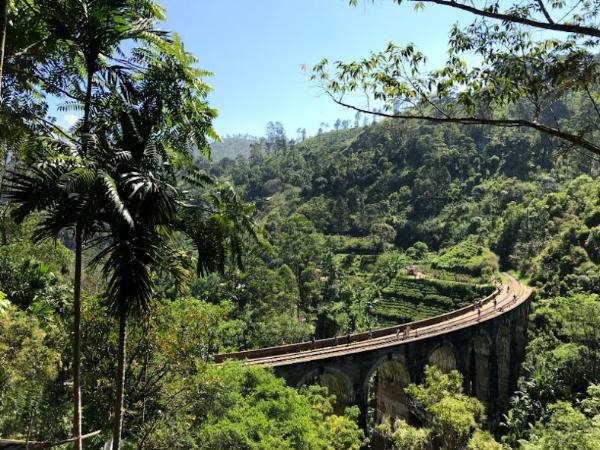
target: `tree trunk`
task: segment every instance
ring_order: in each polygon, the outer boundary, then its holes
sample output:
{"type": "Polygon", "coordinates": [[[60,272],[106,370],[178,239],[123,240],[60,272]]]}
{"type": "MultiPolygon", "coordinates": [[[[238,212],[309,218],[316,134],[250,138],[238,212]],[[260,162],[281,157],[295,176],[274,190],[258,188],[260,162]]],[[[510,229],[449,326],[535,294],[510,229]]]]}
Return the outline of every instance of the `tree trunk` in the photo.
{"type": "Polygon", "coordinates": [[[2,99],[2,92],[3,70],[5,54],[6,32],[7,28],[8,14],[8,0],[0,0],[0,25],[1,29],[0,34],[0,104],[2,99]]]}
{"type": "Polygon", "coordinates": [[[93,63],[87,63],[87,72],[86,91],[84,103],[84,114],[81,132],[81,141],[82,143],[81,150],[83,157],[87,156],[89,145],[89,136],[91,125],[90,119],[93,89],[94,65],[93,63]]]}
{"type": "MultiPolygon", "coordinates": [[[[74,445],[74,450],[83,450],[82,437],[82,423],[81,378],[81,286],[82,260],[82,228],[80,224],[77,224],[75,234],[75,268],[74,293],[73,357],[74,399],[73,433],[75,438],[74,445]]],[[[93,73],[88,70],[85,103],[85,112],[83,125],[82,152],[84,156],[87,152],[87,136],[90,126],[90,116],[92,92],[93,73]]]]}
{"type": "Polygon", "coordinates": [[[126,352],[126,321],[127,315],[125,310],[122,307],[119,312],[119,333],[118,362],[116,393],[113,428],[113,445],[112,450],[121,450],[121,437],[123,417],[125,374],[126,352]]]}
{"type": "Polygon", "coordinates": [[[75,437],[74,446],[75,450],[83,450],[81,437],[82,433],[82,421],[81,417],[82,413],[81,388],[81,289],[82,257],[82,231],[80,225],[76,225],[75,238],[75,263],[73,321],[73,368],[74,390],[74,406],[73,429],[73,437],[75,437]]]}

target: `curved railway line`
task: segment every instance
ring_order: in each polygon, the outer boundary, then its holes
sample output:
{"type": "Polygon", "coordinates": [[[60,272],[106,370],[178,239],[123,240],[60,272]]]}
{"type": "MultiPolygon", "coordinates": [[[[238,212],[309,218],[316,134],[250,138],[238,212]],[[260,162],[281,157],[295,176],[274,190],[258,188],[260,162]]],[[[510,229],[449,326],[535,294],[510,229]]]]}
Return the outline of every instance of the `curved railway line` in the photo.
{"type": "Polygon", "coordinates": [[[502,315],[527,301],[533,289],[522,284],[509,274],[505,274],[508,282],[499,286],[490,296],[463,308],[422,320],[367,332],[338,337],[241,352],[215,355],[215,361],[219,363],[229,359],[243,360],[244,364],[274,367],[287,366],[375,350],[421,340],[477,325],[502,315]]]}

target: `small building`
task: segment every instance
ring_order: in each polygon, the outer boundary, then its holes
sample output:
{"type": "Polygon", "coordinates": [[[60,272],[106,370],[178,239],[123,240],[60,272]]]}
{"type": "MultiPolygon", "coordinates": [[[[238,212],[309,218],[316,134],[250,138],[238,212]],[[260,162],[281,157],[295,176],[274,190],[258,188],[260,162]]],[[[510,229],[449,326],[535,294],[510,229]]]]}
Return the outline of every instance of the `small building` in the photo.
{"type": "Polygon", "coordinates": [[[416,266],[411,265],[406,267],[406,275],[416,277],[417,275],[417,270],[416,266]]]}

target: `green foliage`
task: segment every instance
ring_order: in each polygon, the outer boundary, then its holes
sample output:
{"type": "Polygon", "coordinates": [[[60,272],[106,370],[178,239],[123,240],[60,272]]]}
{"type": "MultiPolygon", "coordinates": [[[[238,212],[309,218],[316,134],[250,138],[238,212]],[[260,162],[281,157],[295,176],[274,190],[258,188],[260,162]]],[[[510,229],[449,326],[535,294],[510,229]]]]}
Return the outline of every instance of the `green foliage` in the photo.
{"type": "Polygon", "coordinates": [[[531,431],[529,439],[521,442],[520,448],[527,450],[595,450],[600,448],[600,427],[599,422],[600,416],[596,407],[590,408],[589,405],[598,405],[598,385],[591,385],[588,391],[589,397],[582,401],[582,411],[567,402],[561,401],[548,406],[549,418],[544,422],[539,422],[531,431]]]}
{"type": "Polygon", "coordinates": [[[0,433],[3,437],[14,436],[24,436],[28,429],[32,436],[41,436],[47,438],[62,432],[65,424],[53,419],[67,412],[56,391],[61,389],[57,387],[59,369],[63,363],[61,355],[37,319],[31,314],[20,310],[0,299],[4,303],[0,309],[0,433]]]}
{"type": "Polygon", "coordinates": [[[46,304],[57,312],[64,312],[68,295],[68,288],[62,276],[68,272],[72,259],[72,253],[60,242],[48,240],[37,243],[31,242],[31,235],[35,220],[30,220],[22,228],[7,234],[8,243],[0,247],[0,286],[11,302],[23,309],[39,305],[46,304]]]}
{"type": "Polygon", "coordinates": [[[405,420],[397,419],[392,426],[389,420],[383,422],[378,428],[378,432],[391,442],[394,450],[429,450],[431,439],[431,430],[426,428],[418,428],[408,425],[405,420]]]}
{"type": "MultiPolygon", "coordinates": [[[[426,56],[411,43],[401,46],[391,42],[382,50],[357,61],[331,63],[325,58],[314,67],[312,79],[319,80],[336,103],[361,111],[399,119],[439,123],[477,124],[508,128],[527,127],[600,155],[596,134],[582,125],[583,117],[597,124],[596,91],[599,77],[594,42],[600,35],[596,23],[598,12],[594,5],[568,1],[491,2],[484,5],[475,5],[462,1],[423,0],[415,3],[415,9],[421,9],[426,3],[467,12],[476,17],[470,25],[453,25],[448,40],[448,56],[442,67],[430,68],[426,56]],[[364,109],[344,99],[363,95],[377,102],[383,109],[364,109]],[[577,104],[577,110],[564,115],[564,109],[577,104]]],[[[514,165],[523,165],[519,158],[514,165]]],[[[358,0],[349,0],[355,6],[358,0]]],[[[407,2],[396,0],[399,5],[407,2]]]]}
{"type": "Polygon", "coordinates": [[[527,349],[524,378],[520,380],[519,389],[512,402],[512,408],[505,417],[505,426],[508,431],[506,441],[514,445],[519,438],[526,437],[532,433],[527,424],[539,422],[539,429],[550,419],[554,402],[568,402],[582,398],[594,383],[600,382],[600,373],[598,368],[600,341],[598,326],[600,322],[600,302],[596,294],[579,294],[574,296],[546,299],[538,302],[531,317],[531,339],[527,349]]]}
{"type": "Polygon", "coordinates": [[[422,386],[411,384],[406,390],[414,405],[414,412],[422,424],[421,428],[414,427],[399,419],[391,426],[389,422],[380,425],[377,430],[388,440],[392,443],[394,449],[426,450],[431,448],[452,450],[469,449],[491,450],[502,449],[501,445],[496,442],[491,435],[481,429],[485,420],[484,407],[478,400],[467,396],[463,392],[461,375],[456,371],[445,374],[434,366],[428,366],[425,370],[425,380],[422,386]]]}
{"type": "MultiPolygon", "coordinates": [[[[208,164],[209,144],[217,141],[211,126],[216,113],[206,102],[210,86],[177,35],[158,32],[155,21],[163,19],[163,9],[150,0],[11,2],[0,138],[19,160],[18,170],[0,183],[9,181],[16,219],[41,211],[18,226],[2,211],[0,229],[0,398],[0,435],[18,437],[28,432],[42,439],[69,436],[71,370],[66,297],[71,287],[65,279],[72,263],[70,230],[78,223],[96,246],[88,251],[104,269],[104,277],[90,269],[84,278],[83,388],[85,428],[104,431],[90,446],[100,447],[110,428],[116,374],[115,358],[126,364],[125,435],[129,449],[359,449],[365,440],[355,407],[337,416],[325,391],[314,387],[298,392],[261,368],[210,364],[211,353],[327,337],[440,314],[487,295],[499,268],[514,269],[533,282],[541,298],[534,312],[523,377],[505,421],[505,442],[524,448],[598,448],[600,314],[596,292],[600,283],[600,189],[597,162],[522,127],[498,129],[385,121],[351,129],[339,120],[328,134],[326,123],[312,139],[300,128],[298,141],[289,140],[280,122],[268,123],[266,138],[251,142],[228,142],[248,156],[208,164]],[[61,110],[82,110],[85,118],[68,132],[44,120],[46,94],[64,99],[61,110]],[[128,356],[118,354],[126,333],[117,334],[110,313],[117,309],[128,328],[128,356]],[[261,243],[251,217],[256,211],[266,232],[261,243]],[[124,41],[136,43],[129,53],[119,49],[124,41]]],[[[367,89],[393,114],[462,118],[466,114],[483,114],[492,124],[536,113],[534,129],[555,127],[559,137],[595,150],[597,59],[576,33],[570,42],[542,35],[537,41],[510,25],[510,20],[489,28],[484,21],[452,32],[448,64],[441,70],[422,75],[424,56],[413,48],[391,45],[362,64],[338,64],[338,74],[324,82],[333,93],[367,89]],[[461,64],[466,51],[482,54],[474,69],[461,64]],[[401,64],[410,71],[398,77],[401,64]]],[[[461,377],[428,368],[424,385],[407,389],[420,429],[400,420],[379,429],[397,449],[501,449],[485,430],[483,405],[463,394],[461,377]]],[[[597,14],[582,3],[572,18],[576,27],[588,24],[597,14]]],[[[530,2],[508,12],[530,18],[541,2],[530,2]]],[[[494,14],[505,5],[492,3],[488,12],[494,14]]],[[[551,1],[551,11],[563,4],[551,1]]]]}
{"type": "Polygon", "coordinates": [[[490,286],[478,286],[470,284],[440,280],[408,278],[404,276],[396,276],[388,285],[381,290],[380,297],[374,301],[374,313],[383,317],[397,321],[412,321],[444,313],[463,306],[488,295],[494,289],[490,286]]]}
{"type": "Polygon", "coordinates": [[[491,252],[475,242],[473,239],[464,241],[441,252],[439,256],[433,258],[430,263],[432,268],[455,273],[471,275],[478,278],[484,275],[490,275],[494,273],[494,256],[491,252]]]}
{"type": "Polygon", "coordinates": [[[221,449],[326,449],[337,450],[359,448],[364,437],[355,422],[357,412],[351,410],[346,417],[332,416],[330,403],[318,388],[310,388],[305,396],[290,388],[284,386],[283,382],[262,369],[256,368],[241,368],[235,365],[227,365],[217,370],[218,381],[216,385],[206,387],[209,391],[214,389],[222,395],[218,405],[210,405],[204,410],[205,418],[197,433],[196,448],[216,450],[221,449]]]}
{"type": "MultiPolygon", "coordinates": [[[[195,389],[190,383],[203,373],[209,354],[229,348],[234,345],[239,324],[226,319],[233,306],[225,302],[218,305],[214,305],[192,298],[182,298],[170,301],[153,301],[144,321],[130,321],[128,325],[129,334],[128,351],[131,356],[126,383],[127,390],[125,423],[126,437],[135,436],[139,439],[156,427],[173,427],[173,440],[187,436],[186,424],[190,413],[186,406],[195,389]]],[[[117,352],[118,334],[105,302],[98,298],[89,298],[84,302],[83,317],[83,378],[84,396],[88,401],[84,406],[85,422],[95,429],[110,430],[110,411],[112,407],[112,381],[115,372],[114,356],[117,352]]]]}

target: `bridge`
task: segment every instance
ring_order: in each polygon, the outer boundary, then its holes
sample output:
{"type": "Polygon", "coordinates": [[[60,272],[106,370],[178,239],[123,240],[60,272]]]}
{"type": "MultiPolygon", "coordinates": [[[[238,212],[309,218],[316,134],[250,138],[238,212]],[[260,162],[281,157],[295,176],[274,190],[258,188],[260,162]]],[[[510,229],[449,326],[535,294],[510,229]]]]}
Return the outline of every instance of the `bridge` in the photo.
{"type": "Polygon", "coordinates": [[[463,373],[465,392],[478,398],[486,405],[490,419],[495,420],[499,412],[507,403],[516,386],[519,367],[525,351],[530,296],[533,290],[506,273],[507,283],[498,286],[491,295],[466,307],[423,320],[357,334],[268,348],[217,355],[214,360],[219,363],[227,359],[243,360],[244,364],[270,367],[290,385],[299,387],[308,384],[317,384],[328,387],[330,393],[336,395],[336,411],[341,412],[346,406],[357,405],[361,412],[361,425],[366,428],[369,407],[373,412],[371,419],[378,423],[385,417],[409,419],[408,399],[404,391],[408,384],[422,382],[425,365],[434,364],[445,372],[456,369],[463,373]]]}

